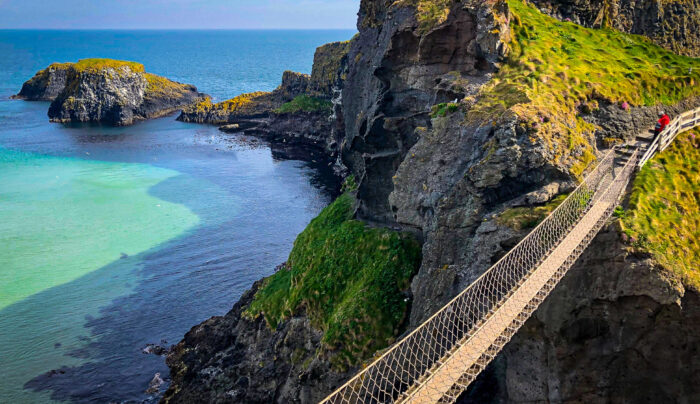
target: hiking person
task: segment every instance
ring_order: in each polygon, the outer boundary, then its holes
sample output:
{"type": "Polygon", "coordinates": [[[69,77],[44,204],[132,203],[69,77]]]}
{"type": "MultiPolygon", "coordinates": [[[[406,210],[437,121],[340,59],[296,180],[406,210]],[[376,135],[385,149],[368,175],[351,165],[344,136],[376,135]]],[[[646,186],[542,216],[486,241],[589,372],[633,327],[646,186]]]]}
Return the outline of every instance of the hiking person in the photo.
{"type": "Polygon", "coordinates": [[[660,133],[669,125],[671,121],[669,116],[663,111],[660,111],[659,114],[659,120],[658,120],[654,130],[654,141],[660,133]]]}

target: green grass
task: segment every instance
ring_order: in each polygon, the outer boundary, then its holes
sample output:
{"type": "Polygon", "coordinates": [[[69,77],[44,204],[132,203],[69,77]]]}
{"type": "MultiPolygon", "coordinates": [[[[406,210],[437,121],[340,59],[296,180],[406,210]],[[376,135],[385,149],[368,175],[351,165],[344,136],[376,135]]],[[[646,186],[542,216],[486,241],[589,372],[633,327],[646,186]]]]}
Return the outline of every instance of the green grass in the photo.
{"type": "Polygon", "coordinates": [[[299,95],[291,101],[284,104],[279,108],[274,111],[279,114],[294,113],[302,111],[307,112],[325,111],[330,113],[332,105],[331,102],[318,98],[313,97],[306,95],[299,95]]]}
{"type": "Polygon", "coordinates": [[[409,288],[411,279],[420,264],[420,245],[410,236],[385,229],[367,227],[364,223],[352,219],[353,195],[347,192],[321,212],[297,238],[286,267],[267,279],[246,312],[249,317],[263,315],[270,327],[275,328],[279,322],[297,313],[305,311],[313,325],[323,331],[323,346],[325,351],[331,353],[331,361],[334,367],[342,369],[359,362],[393,342],[407,316],[408,300],[405,293],[409,288]]]}
{"type": "MultiPolygon", "coordinates": [[[[595,112],[601,103],[627,103],[633,106],[647,106],[661,104],[672,104],[690,97],[700,95],[700,59],[680,56],[653,44],[647,37],[626,34],[610,29],[589,29],[570,22],[563,22],[542,14],[533,6],[521,0],[508,0],[510,17],[495,12],[494,17],[498,22],[510,18],[511,31],[508,58],[490,82],[481,89],[475,105],[469,110],[465,124],[495,123],[504,114],[516,114],[526,129],[530,129],[532,143],[542,144],[550,150],[553,164],[568,168],[573,176],[580,177],[588,166],[595,160],[595,125],[585,122],[579,114],[595,112]]],[[[446,21],[452,7],[460,3],[449,0],[398,0],[393,4],[398,7],[410,6],[415,8],[420,33],[425,33],[446,21]]]]}
{"type": "Polygon", "coordinates": [[[700,129],[679,136],[669,148],[652,159],[639,173],[634,182],[628,210],[624,212],[617,211],[622,218],[624,231],[634,245],[651,253],[655,259],[665,268],[681,276],[685,285],[700,291],[700,129]]]}
{"type": "Polygon", "coordinates": [[[431,118],[444,117],[448,115],[458,111],[460,108],[459,104],[455,103],[439,103],[441,104],[434,105],[431,110],[431,118]]]}
{"type": "Polygon", "coordinates": [[[144,66],[142,64],[135,62],[115,60],[111,59],[92,58],[90,59],[83,59],[72,65],[75,70],[79,72],[93,71],[97,71],[108,68],[118,69],[124,67],[128,67],[133,72],[145,72],[144,66]]]}

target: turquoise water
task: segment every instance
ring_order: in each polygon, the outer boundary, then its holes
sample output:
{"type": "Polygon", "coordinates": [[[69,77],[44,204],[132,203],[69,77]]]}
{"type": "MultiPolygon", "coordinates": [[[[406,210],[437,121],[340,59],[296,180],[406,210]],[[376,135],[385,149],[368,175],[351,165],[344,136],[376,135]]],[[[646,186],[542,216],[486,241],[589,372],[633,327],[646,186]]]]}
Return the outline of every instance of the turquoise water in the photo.
{"type": "Polygon", "coordinates": [[[176,122],[172,116],[124,128],[49,124],[46,115],[48,103],[7,100],[34,71],[54,61],[69,61],[85,57],[108,57],[141,61],[149,70],[193,85],[221,100],[245,91],[275,88],[285,68],[309,72],[314,48],[325,42],[350,38],[352,32],[330,31],[98,32],[0,31],[0,90],[0,375],[0,402],[105,402],[146,401],[158,399],[144,393],[154,373],[168,374],[162,357],[141,353],[146,344],[170,345],[177,342],[188,329],[209,317],[224,314],[247,287],[285,260],[295,237],[333,196],[337,186],[325,168],[291,160],[258,140],[221,134],[216,128],[176,122]]]}
{"type": "Polygon", "coordinates": [[[157,198],[149,194],[149,188],[177,175],[177,172],[143,164],[112,163],[43,156],[0,148],[0,202],[0,268],[11,269],[0,272],[0,310],[23,299],[53,287],[65,284],[119,259],[138,254],[176,237],[197,225],[200,219],[186,207],[157,198]]]}

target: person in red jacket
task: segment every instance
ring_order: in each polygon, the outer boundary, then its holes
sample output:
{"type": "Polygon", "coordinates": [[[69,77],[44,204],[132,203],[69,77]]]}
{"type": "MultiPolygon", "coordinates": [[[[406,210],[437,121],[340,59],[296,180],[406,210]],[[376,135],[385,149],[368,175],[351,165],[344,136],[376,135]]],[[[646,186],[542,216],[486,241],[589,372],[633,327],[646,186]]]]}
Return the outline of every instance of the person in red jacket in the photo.
{"type": "Polygon", "coordinates": [[[667,125],[669,125],[671,121],[669,116],[663,111],[662,110],[659,114],[659,119],[656,125],[654,132],[654,138],[655,138],[665,129],[667,125]]]}

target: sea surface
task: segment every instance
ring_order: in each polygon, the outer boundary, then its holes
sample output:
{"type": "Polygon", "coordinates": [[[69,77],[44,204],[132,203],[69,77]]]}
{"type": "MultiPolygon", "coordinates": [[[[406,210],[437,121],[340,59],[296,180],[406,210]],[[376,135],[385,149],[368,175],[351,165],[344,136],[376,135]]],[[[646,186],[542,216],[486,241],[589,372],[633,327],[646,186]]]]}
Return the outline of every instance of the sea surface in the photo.
{"type": "Polygon", "coordinates": [[[143,351],[150,344],[168,346],[178,342],[191,327],[212,316],[225,314],[253,281],[271,274],[287,257],[296,236],[337,193],[337,183],[322,165],[286,159],[257,139],[221,134],[215,127],[177,122],[173,116],[139,123],[131,127],[115,128],[93,125],[62,125],[47,122],[48,103],[9,100],[27,79],[52,62],[67,62],[90,57],[104,57],[142,62],[148,71],[191,84],[220,101],[244,92],[275,89],[285,69],[310,73],[315,47],[328,42],[350,39],[353,31],[0,31],[0,403],[85,402],[150,402],[158,396],[144,393],[157,372],[167,380],[168,371],[163,358],[143,351]]]}

